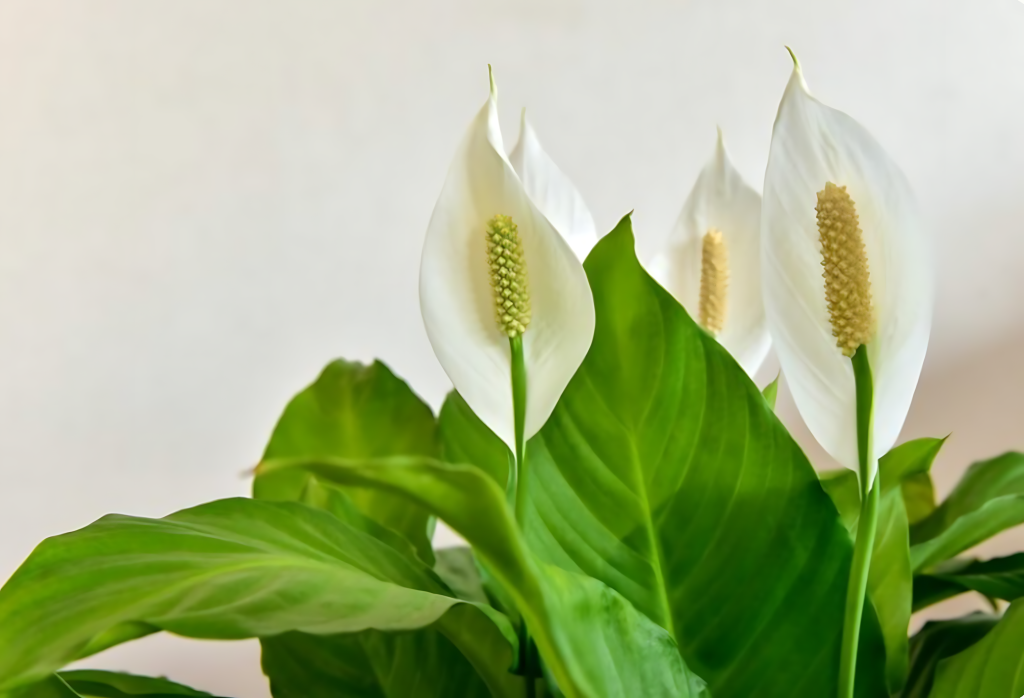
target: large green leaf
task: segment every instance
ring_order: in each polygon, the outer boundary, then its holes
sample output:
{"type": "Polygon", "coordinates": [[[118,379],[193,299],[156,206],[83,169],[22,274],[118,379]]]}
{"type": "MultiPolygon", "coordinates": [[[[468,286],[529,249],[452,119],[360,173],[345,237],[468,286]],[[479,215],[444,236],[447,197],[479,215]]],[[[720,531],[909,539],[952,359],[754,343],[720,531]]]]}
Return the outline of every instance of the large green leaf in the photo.
{"type": "Polygon", "coordinates": [[[1008,452],[998,457],[972,464],[951,493],[932,514],[914,526],[911,533],[911,543],[917,544],[933,539],[952,526],[962,517],[976,512],[993,500],[1004,496],[1024,494],[1024,453],[1008,452]]]}
{"type": "Polygon", "coordinates": [[[976,591],[989,598],[1011,601],[1024,596],[1024,553],[1018,553],[1007,557],[991,559],[987,561],[955,559],[939,565],[931,574],[920,575],[915,579],[914,596],[915,610],[967,591],[976,591]]]}
{"type": "Polygon", "coordinates": [[[361,485],[398,493],[432,511],[473,545],[478,557],[514,599],[560,689],[570,698],[608,696],[674,696],[680,698],[703,695],[703,682],[688,671],[671,636],[633,608],[628,601],[600,581],[536,562],[526,547],[506,503],[504,492],[484,471],[470,466],[455,466],[419,457],[396,457],[369,462],[333,459],[265,461],[257,470],[258,475],[296,468],[312,473],[318,478],[344,485],[361,485]]]}
{"type": "MultiPolygon", "coordinates": [[[[435,419],[429,407],[413,393],[409,386],[378,360],[369,366],[337,359],[328,365],[314,383],[293,398],[278,421],[265,452],[264,459],[327,456],[360,459],[403,454],[438,455],[435,419]]],[[[412,543],[423,560],[432,564],[431,534],[432,528],[427,511],[385,493],[371,490],[355,490],[347,493],[359,510],[369,517],[401,534],[412,543]]],[[[308,476],[300,472],[291,472],[257,479],[254,485],[254,496],[263,499],[295,501],[301,499],[308,476]]]]}
{"type": "MultiPolygon", "coordinates": [[[[489,698],[493,696],[525,696],[522,679],[512,676],[493,693],[462,654],[443,633],[432,627],[409,632],[383,632],[374,630],[330,636],[318,636],[293,632],[263,640],[263,669],[269,680],[274,698],[333,698],[340,695],[355,698],[449,698],[455,696],[470,698],[489,698]]],[[[476,642],[485,643],[489,635],[481,634],[476,642]]],[[[473,634],[467,633],[466,642],[474,642],[473,634]]],[[[457,607],[448,614],[465,612],[457,607]]],[[[470,624],[461,624],[457,627],[470,628],[470,624]]]]}
{"type": "MultiPolygon", "coordinates": [[[[812,467],[748,377],[722,347],[691,320],[679,304],[644,272],[635,256],[629,217],[596,245],[584,265],[594,293],[597,319],[594,341],[585,361],[566,389],[546,426],[528,443],[521,495],[527,499],[523,524],[530,547],[550,564],[601,580],[677,638],[688,663],[707,680],[715,698],[831,695],[836,688],[843,614],[852,545],[812,467]]],[[[491,472],[497,468],[496,447],[472,453],[475,445],[487,442],[480,420],[449,421],[442,409],[441,431],[447,454],[460,449],[463,460],[491,472]]],[[[882,648],[875,615],[867,612],[858,684],[861,696],[884,693],[882,648]]]]}
{"type": "Polygon", "coordinates": [[[935,674],[934,685],[929,698],[1019,698],[1024,692],[1024,605],[1013,603],[999,622],[979,641],[960,653],[940,662],[935,674]]]}
{"type": "MultiPolygon", "coordinates": [[[[226,639],[269,636],[294,630],[321,635],[369,629],[405,630],[445,621],[447,610],[460,602],[428,567],[367,532],[371,525],[355,527],[328,513],[295,503],[231,499],[209,503],[156,520],[112,515],[78,531],[43,541],[0,591],[0,690],[36,681],[79,656],[93,640],[124,624],[141,623],[190,637],[226,639]]],[[[508,621],[488,607],[473,606],[473,612],[489,616],[479,627],[516,641],[508,621]]],[[[491,668],[495,675],[503,674],[513,655],[510,647],[502,666],[491,668]]]]}
{"type": "Polygon", "coordinates": [[[961,652],[977,642],[995,626],[998,618],[989,614],[974,613],[957,619],[940,621],[930,621],[911,639],[910,646],[911,663],[907,683],[899,698],[927,698],[931,691],[936,668],[941,660],[961,652]]]}
{"type": "MultiPolygon", "coordinates": [[[[886,648],[886,679],[890,692],[897,693],[903,686],[907,676],[909,652],[907,630],[912,612],[913,584],[909,546],[909,526],[905,482],[927,474],[945,439],[923,438],[907,442],[893,449],[879,460],[879,479],[882,489],[879,504],[878,523],[872,554],[868,583],[868,595],[878,615],[886,648]]],[[[843,469],[821,473],[822,484],[832,498],[851,537],[855,536],[860,513],[860,490],[856,473],[843,469]]]]}

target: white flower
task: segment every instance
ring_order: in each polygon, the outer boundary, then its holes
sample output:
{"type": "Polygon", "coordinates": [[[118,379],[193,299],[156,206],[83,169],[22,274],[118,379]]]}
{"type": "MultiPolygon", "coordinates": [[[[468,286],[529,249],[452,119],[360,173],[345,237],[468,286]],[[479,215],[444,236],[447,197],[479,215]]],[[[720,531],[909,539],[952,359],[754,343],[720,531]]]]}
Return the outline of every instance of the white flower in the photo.
{"type": "Polygon", "coordinates": [[[761,197],[745,182],[729,161],[720,129],[715,152],[698,177],[664,249],[652,260],[651,273],[730,353],[751,377],[763,363],[770,345],[762,296],[760,246],[761,197]]]}
{"type": "Polygon", "coordinates": [[[594,220],[582,197],[572,183],[542,148],[534,130],[526,118],[526,109],[522,110],[520,134],[516,145],[509,155],[509,159],[518,174],[529,197],[567,242],[582,262],[599,238],[594,220]]]}
{"type": "Polygon", "coordinates": [[[498,224],[520,243],[528,291],[524,305],[526,314],[522,338],[527,378],[525,439],[536,433],[548,418],[565,387],[585,357],[593,337],[595,322],[594,304],[588,280],[576,255],[528,196],[521,181],[505,155],[497,116],[497,92],[492,78],[490,97],[471,124],[457,151],[427,229],[420,269],[420,303],[426,331],[438,360],[456,388],[479,418],[515,451],[515,443],[508,321],[496,317],[491,258],[488,252],[488,231],[494,229],[496,216],[510,217],[514,231],[501,219],[498,224]]]}
{"type": "Polygon", "coordinates": [[[780,105],[774,128],[765,180],[762,219],[762,249],[764,298],[774,346],[799,411],[815,438],[841,464],[857,471],[858,460],[855,382],[849,354],[855,344],[865,344],[873,375],[874,404],[869,482],[873,479],[877,459],[893,446],[907,414],[925,356],[931,323],[933,283],[928,243],[906,178],[870,134],[850,117],[821,103],[809,94],[798,63],[795,67],[780,105]],[[823,275],[822,239],[828,235],[839,236],[831,243],[829,288],[835,305],[829,307],[823,275]],[[848,298],[840,287],[854,288],[848,298]]]}

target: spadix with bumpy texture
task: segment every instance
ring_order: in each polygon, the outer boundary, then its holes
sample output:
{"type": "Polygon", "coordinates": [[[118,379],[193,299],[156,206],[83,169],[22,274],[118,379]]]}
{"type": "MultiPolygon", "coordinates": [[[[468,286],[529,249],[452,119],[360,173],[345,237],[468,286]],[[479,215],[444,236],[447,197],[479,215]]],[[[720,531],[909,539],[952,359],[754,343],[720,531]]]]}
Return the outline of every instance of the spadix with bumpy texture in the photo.
{"type": "Polygon", "coordinates": [[[824,189],[817,193],[817,222],[820,238],[825,289],[833,335],[837,340],[837,345],[845,356],[852,357],[859,346],[870,341],[873,328],[873,315],[868,264],[863,238],[855,205],[845,186],[840,187],[832,182],[827,182],[824,189]]]}
{"type": "Polygon", "coordinates": [[[701,276],[699,314],[700,324],[710,333],[717,336],[724,328],[727,309],[727,296],[729,276],[727,248],[721,231],[711,229],[705,235],[702,242],[701,276]]]}
{"type": "MultiPolygon", "coordinates": [[[[505,154],[497,113],[497,91],[492,79],[490,97],[476,115],[459,146],[427,228],[420,271],[420,306],[426,332],[436,357],[455,388],[476,415],[514,451],[516,443],[512,379],[512,338],[520,345],[526,374],[523,435],[527,440],[545,424],[559,398],[586,355],[595,332],[594,297],[579,259],[543,212],[539,210],[505,154]]],[[[547,201],[555,209],[566,193],[564,186],[553,188],[547,201]]],[[[533,147],[521,153],[536,175],[533,147]]]]}
{"type": "Polygon", "coordinates": [[[516,225],[509,216],[499,215],[494,216],[488,223],[486,235],[487,243],[487,259],[495,304],[497,324],[502,333],[512,338],[522,335],[530,324],[530,305],[525,257],[516,225]]]}
{"type": "Polygon", "coordinates": [[[762,297],[761,268],[761,197],[741,176],[728,157],[721,130],[712,156],[700,173],[662,250],[652,259],[649,271],[666,290],[723,346],[752,378],[756,375],[768,353],[770,342],[762,297]]]}
{"type": "Polygon", "coordinates": [[[932,280],[929,243],[907,179],[870,133],[850,117],[821,103],[810,94],[797,64],[781,101],[774,127],[764,183],[761,225],[763,294],[772,341],[792,397],[809,430],[829,454],[845,467],[858,471],[857,418],[854,372],[850,356],[862,345],[872,370],[873,402],[869,474],[874,472],[874,462],[893,446],[905,420],[917,384],[926,351],[932,315],[932,280]]]}

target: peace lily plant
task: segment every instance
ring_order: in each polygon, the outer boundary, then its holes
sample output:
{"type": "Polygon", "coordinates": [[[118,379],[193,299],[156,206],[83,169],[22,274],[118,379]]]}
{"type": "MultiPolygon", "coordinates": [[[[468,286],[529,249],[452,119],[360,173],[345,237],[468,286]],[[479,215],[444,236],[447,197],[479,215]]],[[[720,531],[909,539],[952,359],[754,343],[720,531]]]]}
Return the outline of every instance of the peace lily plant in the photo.
{"type": "Polygon", "coordinates": [[[0,590],[0,697],[209,695],[162,678],[71,668],[69,664],[157,631],[213,640],[260,638],[263,670],[275,698],[489,696],[806,698],[1019,698],[1024,689],[1024,554],[982,561],[964,555],[978,543],[1024,520],[1024,454],[1010,453],[972,465],[950,496],[937,505],[929,470],[945,439],[922,438],[895,445],[920,372],[929,332],[932,285],[927,238],[904,176],[863,126],[810,96],[798,64],[778,108],[761,199],[730,164],[721,139],[688,198],[677,226],[649,275],[636,258],[630,215],[600,240],[581,196],[542,148],[524,117],[518,146],[507,156],[498,123],[495,85],[459,146],[425,233],[419,299],[430,344],[454,387],[437,414],[385,365],[334,361],[286,406],[253,473],[253,497],[214,501],[158,519],[109,515],[79,530],[43,541],[0,590]],[[773,345],[794,401],[814,435],[845,469],[817,474],[751,379],[773,345]],[[910,638],[911,613],[968,592],[991,601],[992,611],[928,624],[910,638]],[[430,540],[437,520],[448,523],[469,545],[435,551],[430,540]]]}

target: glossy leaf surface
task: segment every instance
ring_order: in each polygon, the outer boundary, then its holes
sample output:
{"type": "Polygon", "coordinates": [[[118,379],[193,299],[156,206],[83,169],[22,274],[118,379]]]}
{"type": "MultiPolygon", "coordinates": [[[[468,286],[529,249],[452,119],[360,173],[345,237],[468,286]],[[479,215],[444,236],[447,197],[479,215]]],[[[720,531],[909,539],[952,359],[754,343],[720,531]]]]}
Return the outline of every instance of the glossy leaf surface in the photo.
{"type": "Polygon", "coordinates": [[[671,636],[632,607],[622,596],[597,580],[536,562],[524,543],[505,501],[504,491],[482,470],[469,466],[455,466],[424,458],[397,457],[366,463],[333,459],[269,461],[260,466],[258,474],[296,468],[309,472],[321,479],[344,485],[362,485],[399,493],[432,511],[473,545],[480,560],[512,595],[561,690],[571,698],[589,696],[676,696],[682,698],[703,695],[703,682],[688,671],[671,636]]]}
{"type": "Polygon", "coordinates": [[[929,698],[1019,698],[1024,692],[1024,605],[1016,603],[1011,605],[1002,618],[983,638],[962,652],[940,662],[935,674],[934,685],[929,698]]]}
{"type": "MultiPolygon", "coordinates": [[[[852,544],[808,461],[774,415],[763,396],[727,352],[688,317],[682,307],[644,271],[636,259],[630,220],[626,218],[594,248],[584,265],[594,293],[597,324],[592,348],[543,429],[528,443],[523,492],[528,499],[523,524],[531,548],[548,563],[604,581],[676,637],[688,663],[707,681],[713,696],[819,696],[833,693],[837,679],[840,633],[852,544]]],[[[459,444],[465,460],[489,471],[499,467],[498,453],[481,422],[464,418],[455,424],[443,409],[440,424],[443,442],[459,444]]],[[[862,646],[861,691],[872,696],[883,690],[882,648],[875,616],[868,612],[862,646]]]]}
{"type": "MultiPolygon", "coordinates": [[[[429,568],[356,526],[348,525],[331,514],[293,503],[230,499],[202,505],[158,520],[112,515],[78,531],[44,541],[0,591],[0,690],[37,680],[76,658],[93,639],[123,624],[139,622],[190,637],[228,639],[267,636],[295,630],[323,635],[367,629],[404,630],[431,624],[459,601],[429,568]]],[[[501,624],[500,614],[483,607],[493,621],[501,624]]]]}
{"type": "Polygon", "coordinates": [[[929,516],[915,525],[911,535],[911,543],[917,544],[933,539],[954,525],[961,518],[976,512],[996,498],[1024,494],[1024,453],[1008,452],[998,457],[972,464],[951,493],[929,516]]]}
{"type": "MultiPolygon", "coordinates": [[[[403,454],[437,455],[436,421],[429,407],[381,362],[366,366],[356,362],[337,360],[328,365],[315,382],[292,399],[276,425],[264,454],[264,459],[294,457],[336,456],[360,459],[403,454]]],[[[431,529],[428,512],[381,492],[368,490],[354,490],[346,493],[360,511],[370,518],[399,533],[413,544],[422,560],[431,563],[433,556],[430,540],[431,529]]],[[[261,499],[295,501],[301,499],[308,477],[298,471],[257,479],[254,483],[254,497],[261,499]]]]}
{"type": "Polygon", "coordinates": [[[910,646],[911,663],[907,683],[899,698],[928,698],[933,684],[935,671],[940,661],[964,650],[977,642],[995,626],[998,618],[987,614],[974,613],[957,619],[940,621],[930,621],[911,639],[910,646]]]}

